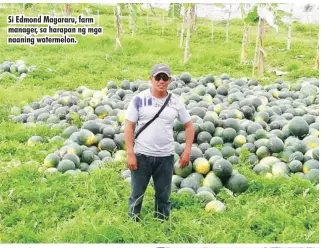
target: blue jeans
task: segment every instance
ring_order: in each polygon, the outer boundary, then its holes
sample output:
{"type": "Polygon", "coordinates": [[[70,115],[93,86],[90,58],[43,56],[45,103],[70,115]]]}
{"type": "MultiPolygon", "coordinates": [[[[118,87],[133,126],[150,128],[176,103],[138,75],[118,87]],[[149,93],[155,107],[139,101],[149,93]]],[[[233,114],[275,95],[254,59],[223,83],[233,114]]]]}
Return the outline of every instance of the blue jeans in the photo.
{"type": "Polygon", "coordinates": [[[137,162],[137,168],[135,171],[131,171],[131,193],[128,204],[129,209],[128,213],[130,217],[139,217],[145,192],[151,177],[153,178],[155,193],[155,208],[154,217],[164,220],[169,218],[171,205],[169,199],[171,192],[171,184],[173,172],[174,159],[174,155],[162,157],[147,156],[143,154],[136,154],[137,162]]]}

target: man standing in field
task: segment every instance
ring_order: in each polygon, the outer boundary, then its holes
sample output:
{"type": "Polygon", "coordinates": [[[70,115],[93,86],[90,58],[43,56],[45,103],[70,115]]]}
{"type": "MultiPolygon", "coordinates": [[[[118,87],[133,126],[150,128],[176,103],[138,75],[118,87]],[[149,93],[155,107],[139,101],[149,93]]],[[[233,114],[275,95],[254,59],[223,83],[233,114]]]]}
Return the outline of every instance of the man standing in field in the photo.
{"type": "Polygon", "coordinates": [[[176,117],[184,124],[186,136],[186,144],[184,152],[180,156],[179,163],[181,168],[185,167],[189,164],[191,148],[194,138],[194,130],[190,116],[183,104],[179,102],[179,97],[167,92],[167,88],[171,81],[171,75],[169,67],[164,64],[156,64],[152,69],[150,80],[152,85],[150,89],[145,90],[136,95],[129,104],[127,111],[125,133],[125,142],[127,149],[127,166],[131,171],[131,193],[129,199],[129,216],[138,222],[140,218],[140,213],[145,192],[151,177],[153,178],[155,193],[155,217],[162,220],[168,219],[171,207],[169,199],[171,191],[171,182],[173,173],[174,157],[174,149],[173,126],[176,117]]]}

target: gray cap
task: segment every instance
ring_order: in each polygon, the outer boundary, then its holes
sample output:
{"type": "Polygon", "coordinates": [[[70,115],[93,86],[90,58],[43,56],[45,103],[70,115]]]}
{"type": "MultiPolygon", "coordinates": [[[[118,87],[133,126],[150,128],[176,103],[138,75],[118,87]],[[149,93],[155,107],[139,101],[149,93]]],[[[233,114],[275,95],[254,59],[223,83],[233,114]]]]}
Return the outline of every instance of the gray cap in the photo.
{"type": "Polygon", "coordinates": [[[152,69],[152,76],[155,76],[160,73],[163,73],[168,74],[166,75],[170,77],[171,75],[170,70],[168,66],[169,65],[163,64],[156,64],[152,69]]]}

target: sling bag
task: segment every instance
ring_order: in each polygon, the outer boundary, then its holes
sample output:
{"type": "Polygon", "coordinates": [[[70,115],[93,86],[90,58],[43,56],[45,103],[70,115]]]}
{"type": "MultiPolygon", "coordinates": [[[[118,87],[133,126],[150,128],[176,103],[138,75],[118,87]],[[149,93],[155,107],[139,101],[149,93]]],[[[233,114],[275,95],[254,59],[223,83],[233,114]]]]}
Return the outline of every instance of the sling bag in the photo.
{"type": "Polygon", "coordinates": [[[137,139],[137,138],[141,132],[149,126],[161,113],[168,103],[171,97],[171,93],[170,92],[165,102],[154,117],[150,120],[141,128],[139,130],[135,135],[135,139],[137,139]]]}

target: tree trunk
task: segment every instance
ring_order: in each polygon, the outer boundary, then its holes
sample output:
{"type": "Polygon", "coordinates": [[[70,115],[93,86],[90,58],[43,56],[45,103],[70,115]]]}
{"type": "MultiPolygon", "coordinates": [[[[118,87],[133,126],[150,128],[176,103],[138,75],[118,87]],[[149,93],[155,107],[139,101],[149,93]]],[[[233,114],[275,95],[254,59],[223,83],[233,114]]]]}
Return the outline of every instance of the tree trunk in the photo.
{"type": "Polygon", "coordinates": [[[258,68],[259,76],[262,77],[264,73],[264,40],[265,24],[265,20],[263,19],[260,24],[259,41],[259,59],[258,68]]]}
{"type": "Polygon", "coordinates": [[[244,24],[243,33],[242,45],[241,50],[241,62],[242,64],[245,60],[246,50],[246,46],[248,34],[249,26],[248,24],[244,24]]]}
{"type": "Polygon", "coordinates": [[[164,30],[165,22],[164,18],[165,20],[164,13],[163,11],[162,20],[162,37],[164,34],[164,30]]]}
{"type": "Polygon", "coordinates": [[[136,29],[136,20],[133,21],[132,30],[132,36],[134,36],[136,29]]]}
{"type": "MultiPolygon", "coordinates": [[[[25,3],[23,3],[22,12],[21,14],[25,16],[25,3]]],[[[26,23],[25,22],[23,26],[26,27],[26,23]]]]}
{"type": "Polygon", "coordinates": [[[229,41],[229,26],[230,22],[231,10],[232,6],[230,3],[230,8],[228,14],[228,19],[226,25],[226,43],[230,42],[229,41]]]}
{"type": "Polygon", "coordinates": [[[185,46],[184,58],[184,62],[185,64],[188,60],[190,55],[189,48],[190,33],[191,25],[191,8],[189,7],[187,11],[187,32],[185,46]]]}
{"type": "Polygon", "coordinates": [[[197,37],[197,12],[196,5],[195,3],[194,10],[194,27],[193,25],[194,29],[194,33],[196,34],[197,37]]]}
{"type": "Polygon", "coordinates": [[[120,13],[120,7],[118,4],[117,6],[116,18],[117,24],[117,30],[116,45],[117,46],[121,47],[120,36],[121,29],[120,24],[121,26],[120,13]]]}
{"type": "Polygon", "coordinates": [[[316,54],[315,58],[315,62],[314,65],[315,69],[319,70],[319,34],[318,37],[318,42],[316,54]]]}
{"type": "Polygon", "coordinates": [[[129,29],[132,30],[132,17],[131,12],[129,16],[128,15],[129,23],[129,29]]]}
{"type": "Polygon", "coordinates": [[[288,33],[287,46],[287,50],[290,50],[291,45],[292,33],[292,21],[293,7],[293,3],[291,7],[291,12],[289,13],[291,13],[288,29],[288,33]]]}
{"type": "Polygon", "coordinates": [[[147,11],[146,19],[147,29],[149,29],[149,16],[147,11]]]}
{"type": "MultiPolygon", "coordinates": [[[[309,38],[309,45],[311,49],[312,43],[311,29],[311,28],[310,27],[309,38]]],[[[306,12],[307,14],[307,24],[309,24],[310,23],[309,18],[308,12],[306,12]]]]}
{"type": "Polygon", "coordinates": [[[185,13],[183,17],[182,28],[181,32],[180,47],[181,48],[183,47],[184,35],[185,30],[185,26],[187,15],[185,10],[185,13]]]}
{"type": "Polygon", "coordinates": [[[65,3],[64,7],[64,11],[66,16],[70,16],[72,11],[71,4],[69,3],[65,3]]]}
{"type": "Polygon", "coordinates": [[[97,10],[97,15],[98,15],[97,20],[98,28],[100,25],[100,17],[99,10],[97,10]]]}
{"type": "Polygon", "coordinates": [[[213,42],[214,36],[214,20],[213,18],[211,25],[211,39],[213,42]]]}
{"type": "Polygon", "coordinates": [[[254,72],[256,64],[256,59],[258,51],[257,47],[258,48],[259,33],[260,31],[261,18],[259,18],[257,33],[256,42],[254,56],[252,70],[252,79],[254,76],[254,72]]]}
{"type": "Polygon", "coordinates": [[[175,7],[173,7],[172,10],[172,22],[174,25],[175,21],[174,23],[175,14],[174,16],[175,12],[175,7]]]}
{"type": "Polygon", "coordinates": [[[116,25],[117,22],[116,9],[116,7],[114,7],[114,27],[116,30],[117,24],[116,25]]]}

